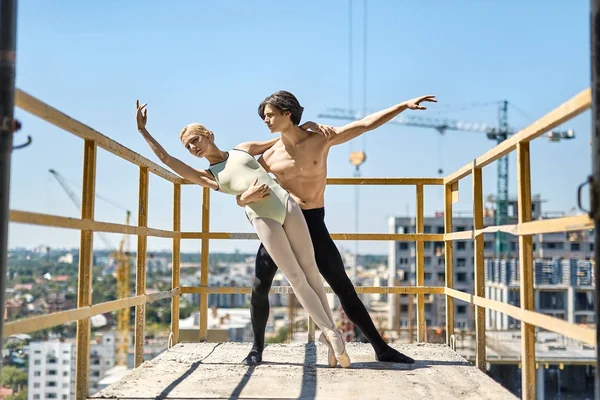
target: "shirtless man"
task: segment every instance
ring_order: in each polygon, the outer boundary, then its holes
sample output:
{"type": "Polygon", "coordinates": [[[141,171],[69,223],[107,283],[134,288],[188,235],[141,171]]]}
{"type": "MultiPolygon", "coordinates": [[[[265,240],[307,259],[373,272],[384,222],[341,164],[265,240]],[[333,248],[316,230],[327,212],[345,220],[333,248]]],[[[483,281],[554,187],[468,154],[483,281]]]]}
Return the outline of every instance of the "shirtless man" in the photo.
{"type": "MultiPolygon", "coordinates": [[[[423,110],[422,102],[437,102],[434,96],[424,96],[403,102],[341,127],[328,127],[309,122],[299,126],[303,110],[295,96],[289,92],[279,91],[266,98],[259,106],[258,113],[272,133],[281,133],[280,139],[258,159],[260,164],[277,178],[280,185],[287,190],[300,206],[310,232],[319,271],[338,297],[347,316],[362,332],[373,347],[378,361],[414,363],[413,359],[390,347],[380,336],[365,307],[359,298],[345,270],[341,256],[325,225],[324,195],[326,187],[328,153],[331,147],[345,143],[388,122],[406,109],[423,110]],[[310,133],[304,129],[310,129],[321,134],[310,133]]],[[[262,361],[265,330],[270,310],[268,295],[277,267],[261,243],[256,258],[255,278],[251,298],[251,317],[254,334],[254,344],[248,356],[241,362],[245,365],[256,365],[262,361]]],[[[268,191],[261,185],[251,187],[237,198],[238,205],[242,206],[268,195],[268,191]]],[[[333,354],[329,354],[327,362],[336,364],[333,354]]]]}

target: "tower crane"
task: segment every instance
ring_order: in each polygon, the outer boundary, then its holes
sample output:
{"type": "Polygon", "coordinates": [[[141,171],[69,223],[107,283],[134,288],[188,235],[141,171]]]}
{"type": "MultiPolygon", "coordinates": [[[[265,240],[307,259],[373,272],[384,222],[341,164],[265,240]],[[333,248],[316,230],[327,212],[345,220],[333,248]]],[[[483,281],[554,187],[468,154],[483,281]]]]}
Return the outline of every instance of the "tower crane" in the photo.
{"type": "MultiPolygon", "coordinates": [[[[508,101],[504,100],[499,103],[499,123],[497,127],[481,123],[475,123],[457,120],[420,117],[415,116],[397,117],[387,123],[392,124],[435,129],[442,135],[447,131],[464,131],[482,133],[486,134],[488,139],[494,140],[499,144],[516,132],[508,124],[508,101]]],[[[505,225],[508,221],[508,156],[504,156],[498,161],[497,174],[497,192],[495,200],[495,225],[505,225]]],[[[351,110],[340,108],[331,108],[317,115],[321,118],[357,121],[362,117],[351,110]]],[[[502,232],[495,232],[495,257],[506,257],[509,251],[507,234],[502,232]]],[[[556,142],[562,139],[573,139],[575,135],[573,130],[551,131],[546,137],[552,142],[556,142]]]]}
{"type": "MultiPolygon", "coordinates": [[[[103,232],[97,232],[100,238],[111,252],[111,258],[116,261],[117,266],[116,270],[117,290],[117,297],[120,299],[128,297],[130,292],[130,256],[128,235],[124,235],[119,243],[119,248],[116,252],[114,246],[103,232]]],[[[129,347],[130,317],[129,308],[118,310],[117,329],[117,350],[116,361],[117,365],[127,365],[127,355],[129,347]]],[[[81,202],[62,176],[55,169],[49,169],[49,171],[56,179],[78,209],[81,209],[81,202]]],[[[129,225],[131,212],[126,209],[126,225],[129,225]]]]}

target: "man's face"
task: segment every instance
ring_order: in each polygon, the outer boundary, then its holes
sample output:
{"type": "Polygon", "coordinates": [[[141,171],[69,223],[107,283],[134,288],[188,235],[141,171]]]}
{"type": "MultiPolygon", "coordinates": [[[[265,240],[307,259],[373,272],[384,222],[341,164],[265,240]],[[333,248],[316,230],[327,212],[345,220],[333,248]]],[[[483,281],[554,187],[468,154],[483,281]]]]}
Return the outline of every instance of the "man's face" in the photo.
{"type": "Polygon", "coordinates": [[[281,112],[273,106],[267,103],[264,110],[264,121],[269,129],[271,133],[282,132],[291,122],[289,115],[281,112]]]}

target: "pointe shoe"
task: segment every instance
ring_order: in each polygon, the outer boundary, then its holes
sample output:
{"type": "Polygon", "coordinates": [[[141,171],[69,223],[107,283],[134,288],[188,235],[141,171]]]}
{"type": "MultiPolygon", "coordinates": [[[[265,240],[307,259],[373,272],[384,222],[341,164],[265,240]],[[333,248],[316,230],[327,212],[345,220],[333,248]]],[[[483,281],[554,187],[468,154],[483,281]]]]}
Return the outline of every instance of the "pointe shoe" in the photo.
{"type": "Polygon", "coordinates": [[[328,363],[329,367],[335,367],[337,364],[337,359],[335,355],[334,350],[331,344],[324,333],[322,331],[319,337],[319,342],[320,342],[328,347],[328,363]]]}
{"type": "Polygon", "coordinates": [[[351,363],[350,359],[346,351],[345,344],[341,334],[338,330],[328,330],[325,334],[329,342],[332,343],[332,348],[334,349],[334,353],[337,360],[344,369],[350,367],[351,363]],[[343,351],[340,353],[336,353],[333,345],[336,341],[339,346],[340,344],[343,351]]]}

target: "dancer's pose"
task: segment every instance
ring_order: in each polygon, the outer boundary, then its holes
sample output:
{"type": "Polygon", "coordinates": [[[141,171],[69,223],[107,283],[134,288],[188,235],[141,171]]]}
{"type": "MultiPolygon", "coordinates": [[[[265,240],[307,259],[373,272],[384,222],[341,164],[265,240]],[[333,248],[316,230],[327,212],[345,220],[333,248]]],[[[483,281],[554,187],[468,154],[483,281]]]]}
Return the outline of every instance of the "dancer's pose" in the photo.
{"type": "MultiPolygon", "coordinates": [[[[393,349],[382,339],[347,275],[339,252],[331,238],[324,221],[324,197],[327,173],[327,159],[330,148],[348,141],[387,122],[406,109],[423,110],[422,102],[437,102],[434,96],[424,96],[409,100],[341,127],[328,127],[309,122],[298,127],[303,110],[295,96],[289,92],[279,91],[266,98],[259,106],[258,113],[272,133],[280,132],[282,137],[259,158],[260,164],[268,171],[274,174],[281,186],[290,193],[302,210],[310,232],[319,270],[339,299],[344,310],[350,319],[362,332],[374,348],[377,360],[406,363],[414,363],[413,359],[393,349]],[[301,128],[308,128],[322,134],[316,135],[301,128]]],[[[254,335],[254,344],[249,354],[242,362],[247,365],[253,365],[262,361],[265,328],[269,314],[268,294],[277,268],[282,266],[263,242],[259,248],[256,260],[255,278],[251,300],[251,316],[254,335]]],[[[238,197],[238,204],[245,207],[256,198],[256,188],[252,187],[238,197]]],[[[336,359],[330,348],[328,360],[330,365],[335,365],[336,359]]]]}
{"type": "Polygon", "coordinates": [[[297,203],[289,193],[275,182],[254,157],[272,146],[276,139],[266,142],[248,142],[240,144],[230,151],[222,151],[215,145],[213,133],[200,124],[189,124],[180,132],[180,140],[192,155],[201,158],[206,158],[210,163],[209,170],[197,170],[172,156],[152,137],[146,128],[147,116],[146,104],[140,106],[138,100],[136,117],[138,129],[160,160],[183,177],[199,185],[237,196],[252,187],[250,193],[255,201],[245,206],[246,215],[262,243],[288,280],[300,302],[322,331],[324,336],[322,340],[328,347],[342,367],[350,367],[350,359],[345,350],[345,344],[341,335],[336,329],[316,263],[310,236],[305,219],[297,203]]]}

